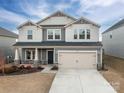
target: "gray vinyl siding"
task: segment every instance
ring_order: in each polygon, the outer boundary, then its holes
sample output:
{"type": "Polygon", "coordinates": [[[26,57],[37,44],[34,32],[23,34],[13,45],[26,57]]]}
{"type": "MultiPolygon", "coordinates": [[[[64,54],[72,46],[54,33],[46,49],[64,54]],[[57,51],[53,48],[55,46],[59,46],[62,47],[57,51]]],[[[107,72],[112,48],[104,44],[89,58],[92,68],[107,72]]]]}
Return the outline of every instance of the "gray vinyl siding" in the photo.
{"type": "Polygon", "coordinates": [[[46,49],[42,49],[42,60],[45,61],[47,60],[46,55],[46,49]]]}
{"type": "Polygon", "coordinates": [[[4,36],[0,36],[0,48],[1,54],[2,52],[5,57],[10,56],[14,57],[14,51],[13,44],[17,43],[16,42],[16,38],[12,37],[4,36]]]}
{"type": "MultiPolygon", "coordinates": [[[[43,28],[43,41],[47,41],[47,28],[43,28]]],[[[63,28],[61,28],[61,41],[65,41],[65,29],[63,28]]],[[[49,29],[49,28],[48,27],[48,29],[49,29]]]]}

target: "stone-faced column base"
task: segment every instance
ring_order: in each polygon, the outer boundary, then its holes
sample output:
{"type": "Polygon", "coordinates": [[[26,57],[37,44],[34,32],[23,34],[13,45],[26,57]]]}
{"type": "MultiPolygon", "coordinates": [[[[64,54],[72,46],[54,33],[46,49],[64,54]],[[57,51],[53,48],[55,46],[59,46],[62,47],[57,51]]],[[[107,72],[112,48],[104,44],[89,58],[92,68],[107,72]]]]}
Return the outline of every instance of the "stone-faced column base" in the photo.
{"type": "Polygon", "coordinates": [[[20,60],[14,60],[14,65],[19,65],[20,64],[20,60]]]}

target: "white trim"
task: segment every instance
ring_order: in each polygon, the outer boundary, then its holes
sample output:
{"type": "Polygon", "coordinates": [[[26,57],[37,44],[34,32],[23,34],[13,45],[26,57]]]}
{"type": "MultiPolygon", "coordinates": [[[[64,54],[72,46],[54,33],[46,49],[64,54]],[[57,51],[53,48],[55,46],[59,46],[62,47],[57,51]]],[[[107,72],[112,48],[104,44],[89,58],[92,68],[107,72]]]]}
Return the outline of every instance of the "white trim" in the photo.
{"type": "Polygon", "coordinates": [[[65,28],[70,26],[74,24],[76,22],[80,21],[81,20],[85,20],[92,24],[96,25],[96,26],[100,27],[100,25],[84,17],[81,17],[75,21],[71,22],[71,23],[64,26],[65,28]]]}
{"type": "Polygon", "coordinates": [[[61,36],[62,30],[60,29],[47,29],[47,40],[50,41],[60,41],[61,40],[61,36]],[[53,39],[48,39],[48,30],[52,30],[53,32],[53,39]],[[60,34],[60,39],[55,39],[55,31],[58,30],[59,30],[60,34]]]}
{"type": "Polygon", "coordinates": [[[59,63],[59,53],[66,52],[71,52],[72,53],[77,52],[81,53],[82,52],[90,52],[88,53],[92,52],[90,53],[94,52],[96,55],[96,68],[97,70],[98,58],[97,52],[99,51],[95,50],[89,51],[85,50],[87,51],[77,50],[58,50],[58,65],[59,63]]]}
{"type": "Polygon", "coordinates": [[[90,39],[87,39],[87,29],[84,29],[80,28],[82,29],[79,28],[77,29],[74,29],[73,34],[73,39],[74,41],[79,40],[79,41],[86,40],[91,40],[91,29],[88,29],[90,32],[90,39]],[[80,30],[84,31],[84,39],[81,39],[79,38],[80,34],[80,30]],[[75,31],[76,30],[77,32],[77,39],[74,39],[75,31]]]}

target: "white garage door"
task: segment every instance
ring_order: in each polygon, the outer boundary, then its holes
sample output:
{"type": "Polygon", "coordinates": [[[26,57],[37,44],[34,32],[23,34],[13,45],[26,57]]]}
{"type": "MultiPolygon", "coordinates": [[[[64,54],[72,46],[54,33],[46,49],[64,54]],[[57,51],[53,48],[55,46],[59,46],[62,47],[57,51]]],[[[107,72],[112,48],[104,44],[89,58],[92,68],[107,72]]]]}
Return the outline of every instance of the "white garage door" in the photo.
{"type": "Polygon", "coordinates": [[[59,68],[77,68],[82,69],[80,68],[87,69],[94,69],[95,68],[96,70],[97,66],[96,64],[96,60],[97,56],[96,58],[96,52],[85,52],[87,51],[83,52],[79,51],[80,52],[73,52],[75,51],[71,52],[64,52],[66,51],[62,52],[63,51],[59,52],[58,57],[59,68]]]}

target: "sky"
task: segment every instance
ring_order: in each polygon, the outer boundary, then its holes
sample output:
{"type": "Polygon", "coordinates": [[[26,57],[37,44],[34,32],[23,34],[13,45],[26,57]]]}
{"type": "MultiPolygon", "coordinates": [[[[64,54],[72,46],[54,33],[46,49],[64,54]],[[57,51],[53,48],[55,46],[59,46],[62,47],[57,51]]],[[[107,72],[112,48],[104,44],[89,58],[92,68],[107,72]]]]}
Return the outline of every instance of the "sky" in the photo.
{"type": "Polygon", "coordinates": [[[18,33],[17,29],[16,29],[19,25],[28,20],[30,20],[34,22],[36,22],[48,16],[54,12],[60,10],[74,17],[79,18],[82,16],[87,18],[101,25],[100,32],[102,32],[120,20],[124,18],[124,0],[0,0],[0,26],[5,28],[16,33],[18,33]]]}

